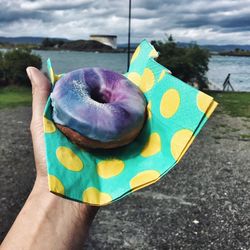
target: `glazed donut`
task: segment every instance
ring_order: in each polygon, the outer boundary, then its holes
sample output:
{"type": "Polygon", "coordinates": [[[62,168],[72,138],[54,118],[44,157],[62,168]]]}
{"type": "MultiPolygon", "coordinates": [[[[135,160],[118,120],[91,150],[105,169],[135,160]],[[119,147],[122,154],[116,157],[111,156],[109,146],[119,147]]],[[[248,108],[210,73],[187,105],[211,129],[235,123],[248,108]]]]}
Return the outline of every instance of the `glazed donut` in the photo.
{"type": "Polygon", "coordinates": [[[96,68],[83,68],[66,74],[58,80],[51,94],[51,102],[53,110],[52,116],[55,123],[59,130],[64,134],[74,143],[83,148],[104,148],[108,149],[123,146],[133,141],[140,132],[146,119],[146,101],[145,97],[139,88],[131,82],[124,76],[118,73],[106,69],[96,68]]]}

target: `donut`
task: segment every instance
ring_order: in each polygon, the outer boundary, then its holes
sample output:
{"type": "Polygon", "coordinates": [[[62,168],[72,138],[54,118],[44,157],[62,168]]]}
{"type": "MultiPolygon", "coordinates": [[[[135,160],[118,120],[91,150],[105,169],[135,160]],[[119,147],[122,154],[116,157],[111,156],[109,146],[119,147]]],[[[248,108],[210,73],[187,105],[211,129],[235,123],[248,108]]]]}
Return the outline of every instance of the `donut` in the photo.
{"type": "Polygon", "coordinates": [[[139,88],[124,76],[110,70],[99,68],[82,68],[66,74],[57,81],[51,94],[52,113],[52,117],[58,129],[74,143],[83,148],[102,149],[109,149],[123,146],[128,144],[136,138],[142,129],[147,115],[146,109],[147,103],[144,95],[139,88]]]}

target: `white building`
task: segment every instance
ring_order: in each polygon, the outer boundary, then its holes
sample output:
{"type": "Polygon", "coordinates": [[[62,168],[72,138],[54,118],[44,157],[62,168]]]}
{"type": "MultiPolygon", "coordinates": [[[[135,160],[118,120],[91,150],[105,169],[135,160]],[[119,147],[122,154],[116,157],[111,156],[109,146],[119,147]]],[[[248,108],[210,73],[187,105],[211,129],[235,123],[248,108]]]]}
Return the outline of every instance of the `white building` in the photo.
{"type": "Polygon", "coordinates": [[[97,35],[90,35],[90,40],[93,40],[98,41],[106,45],[110,46],[114,49],[118,48],[117,47],[117,36],[113,35],[101,35],[95,34],[97,35]]]}

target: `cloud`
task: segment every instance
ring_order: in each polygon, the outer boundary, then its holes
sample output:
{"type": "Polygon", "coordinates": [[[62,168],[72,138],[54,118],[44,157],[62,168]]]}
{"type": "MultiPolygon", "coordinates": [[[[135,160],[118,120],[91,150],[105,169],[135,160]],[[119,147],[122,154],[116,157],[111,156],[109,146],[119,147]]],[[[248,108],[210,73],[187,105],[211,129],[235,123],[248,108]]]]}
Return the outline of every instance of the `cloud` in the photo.
{"type": "Polygon", "coordinates": [[[94,1],[88,0],[73,0],[75,1],[69,0],[60,1],[44,0],[42,1],[40,0],[36,1],[22,1],[20,4],[21,8],[29,10],[51,10],[49,11],[56,10],[68,10],[80,8],[88,8],[91,4],[94,1]]]}
{"type": "MultiPolygon", "coordinates": [[[[142,38],[153,39],[162,39],[165,34],[172,34],[176,40],[188,42],[195,40],[199,43],[247,43],[250,32],[250,0],[178,0],[136,0],[132,2],[132,42],[139,42],[142,38]]],[[[89,35],[94,33],[111,34],[118,35],[118,43],[126,42],[127,38],[128,12],[128,1],[110,0],[66,0],[62,1],[54,0],[2,0],[0,14],[0,36],[32,36],[63,37],[71,39],[88,39],[89,35]]]]}

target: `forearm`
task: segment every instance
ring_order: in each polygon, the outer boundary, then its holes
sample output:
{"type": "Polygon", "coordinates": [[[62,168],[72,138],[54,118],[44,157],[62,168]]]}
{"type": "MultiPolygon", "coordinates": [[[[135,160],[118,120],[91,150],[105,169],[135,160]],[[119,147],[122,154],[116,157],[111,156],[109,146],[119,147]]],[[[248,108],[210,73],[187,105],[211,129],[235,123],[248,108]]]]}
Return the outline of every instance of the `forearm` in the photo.
{"type": "Polygon", "coordinates": [[[47,189],[45,183],[46,180],[41,181],[37,180],[33,189],[26,202],[23,208],[16,219],[11,229],[2,244],[2,250],[11,249],[79,249],[86,238],[89,227],[97,211],[97,208],[92,207],[68,200],[62,198],[50,193],[47,189]]]}

